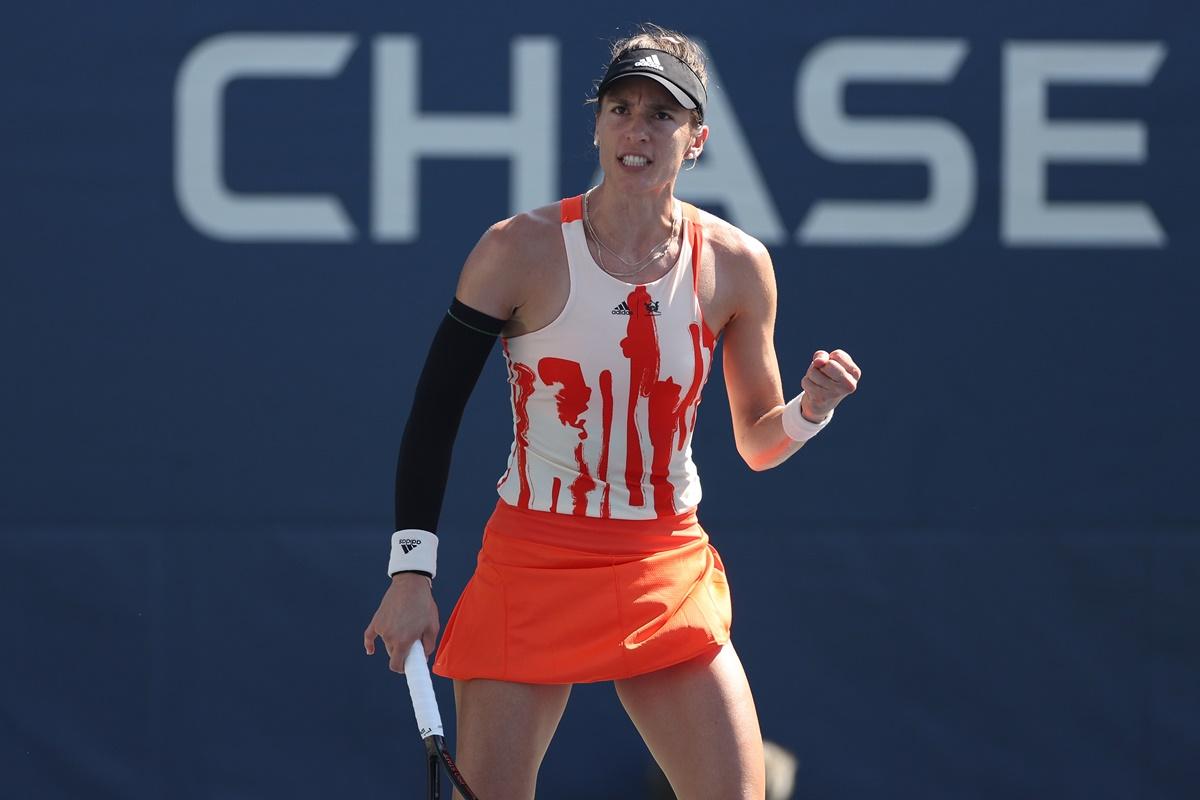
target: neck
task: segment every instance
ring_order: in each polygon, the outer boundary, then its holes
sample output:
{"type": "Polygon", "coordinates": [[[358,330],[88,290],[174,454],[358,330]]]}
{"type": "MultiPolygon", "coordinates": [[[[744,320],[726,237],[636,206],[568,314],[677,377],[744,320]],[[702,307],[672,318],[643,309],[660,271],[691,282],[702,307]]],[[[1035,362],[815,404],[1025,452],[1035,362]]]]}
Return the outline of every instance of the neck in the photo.
{"type": "Polygon", "coordinates": [[[588,211],[592,225],[607,245],[629,258],[639,258],[671,232],[676,216],[676,202],[670,184],[659,191],[640,194],[621,193],[607,188],[603,182],[588,195],[588,211]]]}

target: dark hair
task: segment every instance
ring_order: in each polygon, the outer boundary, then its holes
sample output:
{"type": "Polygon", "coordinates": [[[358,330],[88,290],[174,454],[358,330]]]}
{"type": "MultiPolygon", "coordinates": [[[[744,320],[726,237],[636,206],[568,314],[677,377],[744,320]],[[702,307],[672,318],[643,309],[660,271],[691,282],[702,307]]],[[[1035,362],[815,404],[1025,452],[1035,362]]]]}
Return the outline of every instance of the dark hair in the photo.
{"type": "MultiPolygon", "coordinates": [[[[670,53],[682,61],[696,74],[703,86],[707,89],[708,79],[704,52],[696,42],[682,33],[649,22],[640,24],[634,33],[611,43],[609,66],[629,51],[639,49],[655,49],[670,53]]],[[[692,127],[698,129],[703,122],[697,109],[691,109],[692,127]]],[[[596,96],[586,102],[596,104],[596,112],[598,115],[600,97],[596,96]]]]}

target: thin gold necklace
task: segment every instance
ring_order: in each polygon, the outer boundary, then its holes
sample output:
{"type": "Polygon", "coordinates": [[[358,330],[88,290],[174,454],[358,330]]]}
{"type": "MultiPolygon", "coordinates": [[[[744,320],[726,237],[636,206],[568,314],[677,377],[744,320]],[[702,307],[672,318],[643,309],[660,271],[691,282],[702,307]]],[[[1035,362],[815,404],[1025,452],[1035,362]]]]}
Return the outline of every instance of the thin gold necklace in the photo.
{"type": "Polygon", "coordinates": [[[609,246],[600,238],[592,224],[588,210],[588,199],[594,187],[584,194],[582,203],[583,219],[588,232],[598,245],[597,253],[602,269],[615,277],[630,277],[643,271],[651,264],[667,252],[678,233],[680,214],[673,214],[671,230],[665,239],[651,248],[647,255],[640,259],[633,261],[625,260],[622,255],[609,246]],[[628,267],[635,267],[631,272],[614,272],[608,269],[604,262],[602,250],[607,251],[628,267]]]}

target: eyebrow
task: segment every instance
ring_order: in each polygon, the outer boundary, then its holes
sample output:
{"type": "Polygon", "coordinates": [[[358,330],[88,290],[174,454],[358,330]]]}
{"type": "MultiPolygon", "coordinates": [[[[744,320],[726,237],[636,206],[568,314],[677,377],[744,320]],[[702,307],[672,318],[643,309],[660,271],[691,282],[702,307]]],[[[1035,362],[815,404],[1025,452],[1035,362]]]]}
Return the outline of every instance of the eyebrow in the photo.
{"type": "MultiPolygon", "coordinates": [[[[620,95],[610,90],[610,91],[605,97],[605,102],[611,102],[624,105],[632,105],[630,97],[626,95],[620,95]]],[[[675,103],[647,103],[648,107],[654,110],[678,111],[683,110],[681,106],[675,103]]]]}

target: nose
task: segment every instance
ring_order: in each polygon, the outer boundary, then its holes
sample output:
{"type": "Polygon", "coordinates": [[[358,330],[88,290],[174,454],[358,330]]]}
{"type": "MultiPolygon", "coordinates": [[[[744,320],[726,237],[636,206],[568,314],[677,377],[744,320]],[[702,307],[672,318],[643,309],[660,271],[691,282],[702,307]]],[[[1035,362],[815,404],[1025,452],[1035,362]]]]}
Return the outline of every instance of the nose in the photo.
{"type": "Polygon", "coordinates": [[[649,122],[639,115],[631,115],[629,124],[626,130],[626,138],[632,141],[647,141],[649,137],[649,122]]]}

